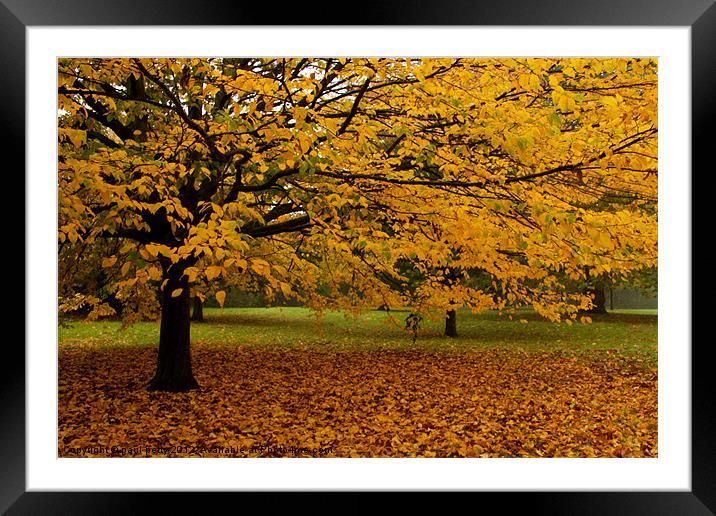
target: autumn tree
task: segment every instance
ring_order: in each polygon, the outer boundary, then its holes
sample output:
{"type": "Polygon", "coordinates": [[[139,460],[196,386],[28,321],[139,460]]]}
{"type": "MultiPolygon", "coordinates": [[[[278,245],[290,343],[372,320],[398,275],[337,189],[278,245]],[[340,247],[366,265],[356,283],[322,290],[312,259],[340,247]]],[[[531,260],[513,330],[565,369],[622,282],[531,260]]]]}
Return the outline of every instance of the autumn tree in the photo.
{"type": "MultiPolygon", "coordinates": [[[[445,271],[432,275],[417,292],[428,310],[468,306],[476,310],[528,303],[547,318],[570,320],[587,299],[564,295],[559,277],[582,278],[586,267],[593,273],[654,264],[656,217],[639,208],[643,198],[656,192],[656,61],[648,59],[436,59],[249,58],[163,59],[60,59],[59,64],[59,233],[61,253],[102,241],[115,242],[116,253],[102,259],[106,268],[120,267],[108,288],[119,299],[139,290],[160,292],[161,320],[157,367],[149,389],[180,391],[198,387],[191,366],[189,330],[191,289],[197,285],[239,284],[259,280],[265,290],[299,297],[315,308],[405,305],[407,293],[393,287],[401,281],[400,261],[408,259],[430,271],[482,270],[493,279],[487,291],[448,279],[445,271]],[[609,210],[593,209],[594,200],[618,191],[629,192],[633,199],[609,210]]],[[[214,289],[213,295],[222,306],[226,291],[214,289]]],[[[88,298],[92,291],[72,295],[88,298]]]]}
{"type": "MultiPolygon", "coordinates": [[[[425,205],[428,210],[441,206],[441,216],[429,218],[429,224],[413,224],[400,233],[411,235],[402,256],[420,270],[421,294],[410,298],[446,312],[446,335],[456,335],[455,307],[506,309],[532,304],[543,315],[555,319],[555,307],[567,302],[584,310],[593,309],[595,287],[607,277],[620,278],[656,263],[656,137],[653,62],[640,69],[626,61],[565,63],[546,60],[506,61],[488,63],[482,73],[455,86],[458,91],[442,88],[439,95],[426,94],[418,104],[427,110],[431,101],[444,102],[447,95],[454,99],[465,93],[469,100],[492,90],[493,95],[481,98],[480,106],[488,105],[481,119],[471,121],[482,130],[499,123],[492,117],[511,115],[516,118],[494,133],[480,133],[480,142],[458,157],[460,138],[465,138],[463,119],[455,119],[461,129],[434,127],[428,133],[417,128],[411,133],[421,149],[431,150],[422,156],[416,153],[417,175],[437,183],[445,178],[445,171],[464,167],[465,155],[473,171],[481,171],[461,184],[451,183],[448,195],[433,190],[425,205]],[[492,278],[488,286],[471,287],[462,283],[472,269],[492,278]],[[521,175],[468,184],[497,170],[528,170],[521,175]],[[628,83],[615,83],[616,75],[606,69],[638,72],[628,83]],[[612,128],[621,135],[618,142],[598,150],[612,128]],[[576,153],[583,155],[580,166],[561,165],[576,153]],[[591,286],[579,295],[572,292],[575,281],[591,286]],[[450,156],[438,167],[430,160],[442,155],[450,156]],[[630,139],[627,127],[640,128],[630,139]],[[508,77],[517,70],[517,84],[508,77]],[[577,64],[585,67],[578,74],[573,65],[577,64]],[[562,152],[562,161],[551,161],[562,152]],[[590,158],[585,150],[592,146],[590,158]]],[[[395,147],[403,152],[402,142],[395,147]]]]}

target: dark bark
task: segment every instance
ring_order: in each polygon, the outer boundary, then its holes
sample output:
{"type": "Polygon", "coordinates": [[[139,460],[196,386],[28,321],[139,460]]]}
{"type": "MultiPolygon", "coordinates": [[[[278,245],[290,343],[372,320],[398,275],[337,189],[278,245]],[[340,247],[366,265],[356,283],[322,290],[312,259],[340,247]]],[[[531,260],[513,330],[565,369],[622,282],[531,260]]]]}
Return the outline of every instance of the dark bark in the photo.
{"type": "Polygon", "coordinates": [[[198,296],[194,296],[193,301],[193,308],[191,317],[191,321],[198,322],[204,322],[203,309],[203,302],[198,296]]]}
{"type": "Polygon", "coordinates": [[[606,303],[606,298],[605,287],[602,285],[598,284],[588,288],[586,293],[591,296],[593,305],[590,309],[586,310],[585,313],[592,314],[607,314],[606,303]]]}
{"type": "Polygon", "coordinates": [[[445,336],[450,337],[457,337],[458,335],[457,330],[457,326],[456,311],[453,309],[446,312],[445,327],[445,336]]]}
{"type": "Polygon", "coordinates": [[[170,278],[162,294],[162,307],[159,348],[155,375],[148,386],[148,390],[178,392],[200,388],[192,373],[190,347],[190,299],[189,290],[186,278],[181,278],[177,272],[174,276],[170,278]],[[172,292],[178,288],[182,288],[182,293],[172,298],[172,292]]]}

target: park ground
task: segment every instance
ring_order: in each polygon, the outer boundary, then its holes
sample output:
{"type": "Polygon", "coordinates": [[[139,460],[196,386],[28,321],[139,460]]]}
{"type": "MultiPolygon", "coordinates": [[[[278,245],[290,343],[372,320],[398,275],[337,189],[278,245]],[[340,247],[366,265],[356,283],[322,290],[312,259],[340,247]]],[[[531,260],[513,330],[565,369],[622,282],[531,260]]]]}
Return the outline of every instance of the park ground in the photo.
{"type": "Polygon", "coordinates": [[[149,392],[145,388],[155,365],[159,326],[153,322],[138,323],[125,328],[117,321],[87,322],[75,321],[59,326],[58,369],[58,456],[63,457],[630,457],[657,457],[657,317],[653,311],[624,312],[592,317],[592,324],[554,324],[526,311],[511,319],[494,313],[458,313],[459,338],[442,337],[442,320],[424,320],[416,342],[404,328],[407,312],[370,311],[357,317],[331,312],[319,318],[303,308],[205,309],[206,322],[192,324],[192,353],[194,374],[202,388],[186,393],[149,392]]]}

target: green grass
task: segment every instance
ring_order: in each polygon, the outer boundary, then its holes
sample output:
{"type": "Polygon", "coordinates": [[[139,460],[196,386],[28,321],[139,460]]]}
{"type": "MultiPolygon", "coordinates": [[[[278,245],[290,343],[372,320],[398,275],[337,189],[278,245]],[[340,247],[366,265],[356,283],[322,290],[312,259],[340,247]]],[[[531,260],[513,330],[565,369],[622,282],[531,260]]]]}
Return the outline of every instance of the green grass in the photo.
{"type": "MultiPolygon", "coordinates": [[[[406,350],[415,348],[427,351],[463,351],[473,349],[497,348],[530,351],[547,351],[562,350],[580,352],[595,350],[612,350],[624,354],[644,354],[655,359],[657,350],[657,319],[655,311],[622,311],[604,316],[594,316],[591,324],[576,323],[571,326],[545,321],[533,312],[523,311],[511,320],[492,311],[475,315],[466,310],[458,313],[458,338],[452,339],[442,336],[444,321],[424,319],[417,341],[413,346],[411,335],[404,330],[404,320],[408,313],[399,311],[393,312],[371,311],[356,317],[337,312],[329,312],[319,319],[310,310],[302,308],[237,308],[217,309],[205,308],[206,322],[191,324],[192,342],[201,345],[268,347],[292,347],[338,351],[406,350]]],[[[60,344],[72,346],[106,347],[131,346],[157,346],[159,335],[159,322],[142,322],[124,328],[116,321],[72,322],[58,329],[60,344]]]]}
{"type": "Polygon", "coordinates": [[[618,314],[627,314],[646,315],[650,315],[657,316],[657,309],[615,309],[608,312],[618,314]]]}

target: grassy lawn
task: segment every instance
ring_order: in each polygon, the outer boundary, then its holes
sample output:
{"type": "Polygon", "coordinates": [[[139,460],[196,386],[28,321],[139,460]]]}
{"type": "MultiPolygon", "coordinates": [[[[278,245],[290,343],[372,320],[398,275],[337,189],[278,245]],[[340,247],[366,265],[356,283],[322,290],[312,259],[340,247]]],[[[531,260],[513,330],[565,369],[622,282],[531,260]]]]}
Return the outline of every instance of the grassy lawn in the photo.
{"type": "Polygon", "coordinates": [[[656,316],[658,311],[655,309],[615,309],[608,312],[615,314],[626,314],[645,315],[649,315],[656,316]]]}
{"type": "MultiPolygon", "coordinates": [[[[416,349],[435,351],[460,351],[495,348],[530,351],[546,351],[561,350],[579,352],[598,350],[609,350],[625,354],[643,354],[655,358],[657,349],[657,317],[653,312],[629,311],[611,313],[605,316],[594,316],[591,324],[576,323],[571,326],[549,322],[530,312],[522,312],[511,320],[506,316],[491,312],[479,314],[463,311],[458,314],[458,338],[450,339],[443,336],[443,321],[426,319],[422,322],[417,341],[413,346],[411,335],[404,329],[405,312],[370,311],[356,317],[336,312],[329,312],[319,317],[306,308],[247,308],[205,309],[205,323],[191,323],[192,342],[199,345],[244,346],[264,348],[291,347],[336,351],[407,350],[416,349]]],[[[159,322],[143,322],[124,328],[116,321],[87,323],[77,321],[59,329],[59,340],[61,345],[87,347],[154,346],[159,342],[159,322]]]]}

